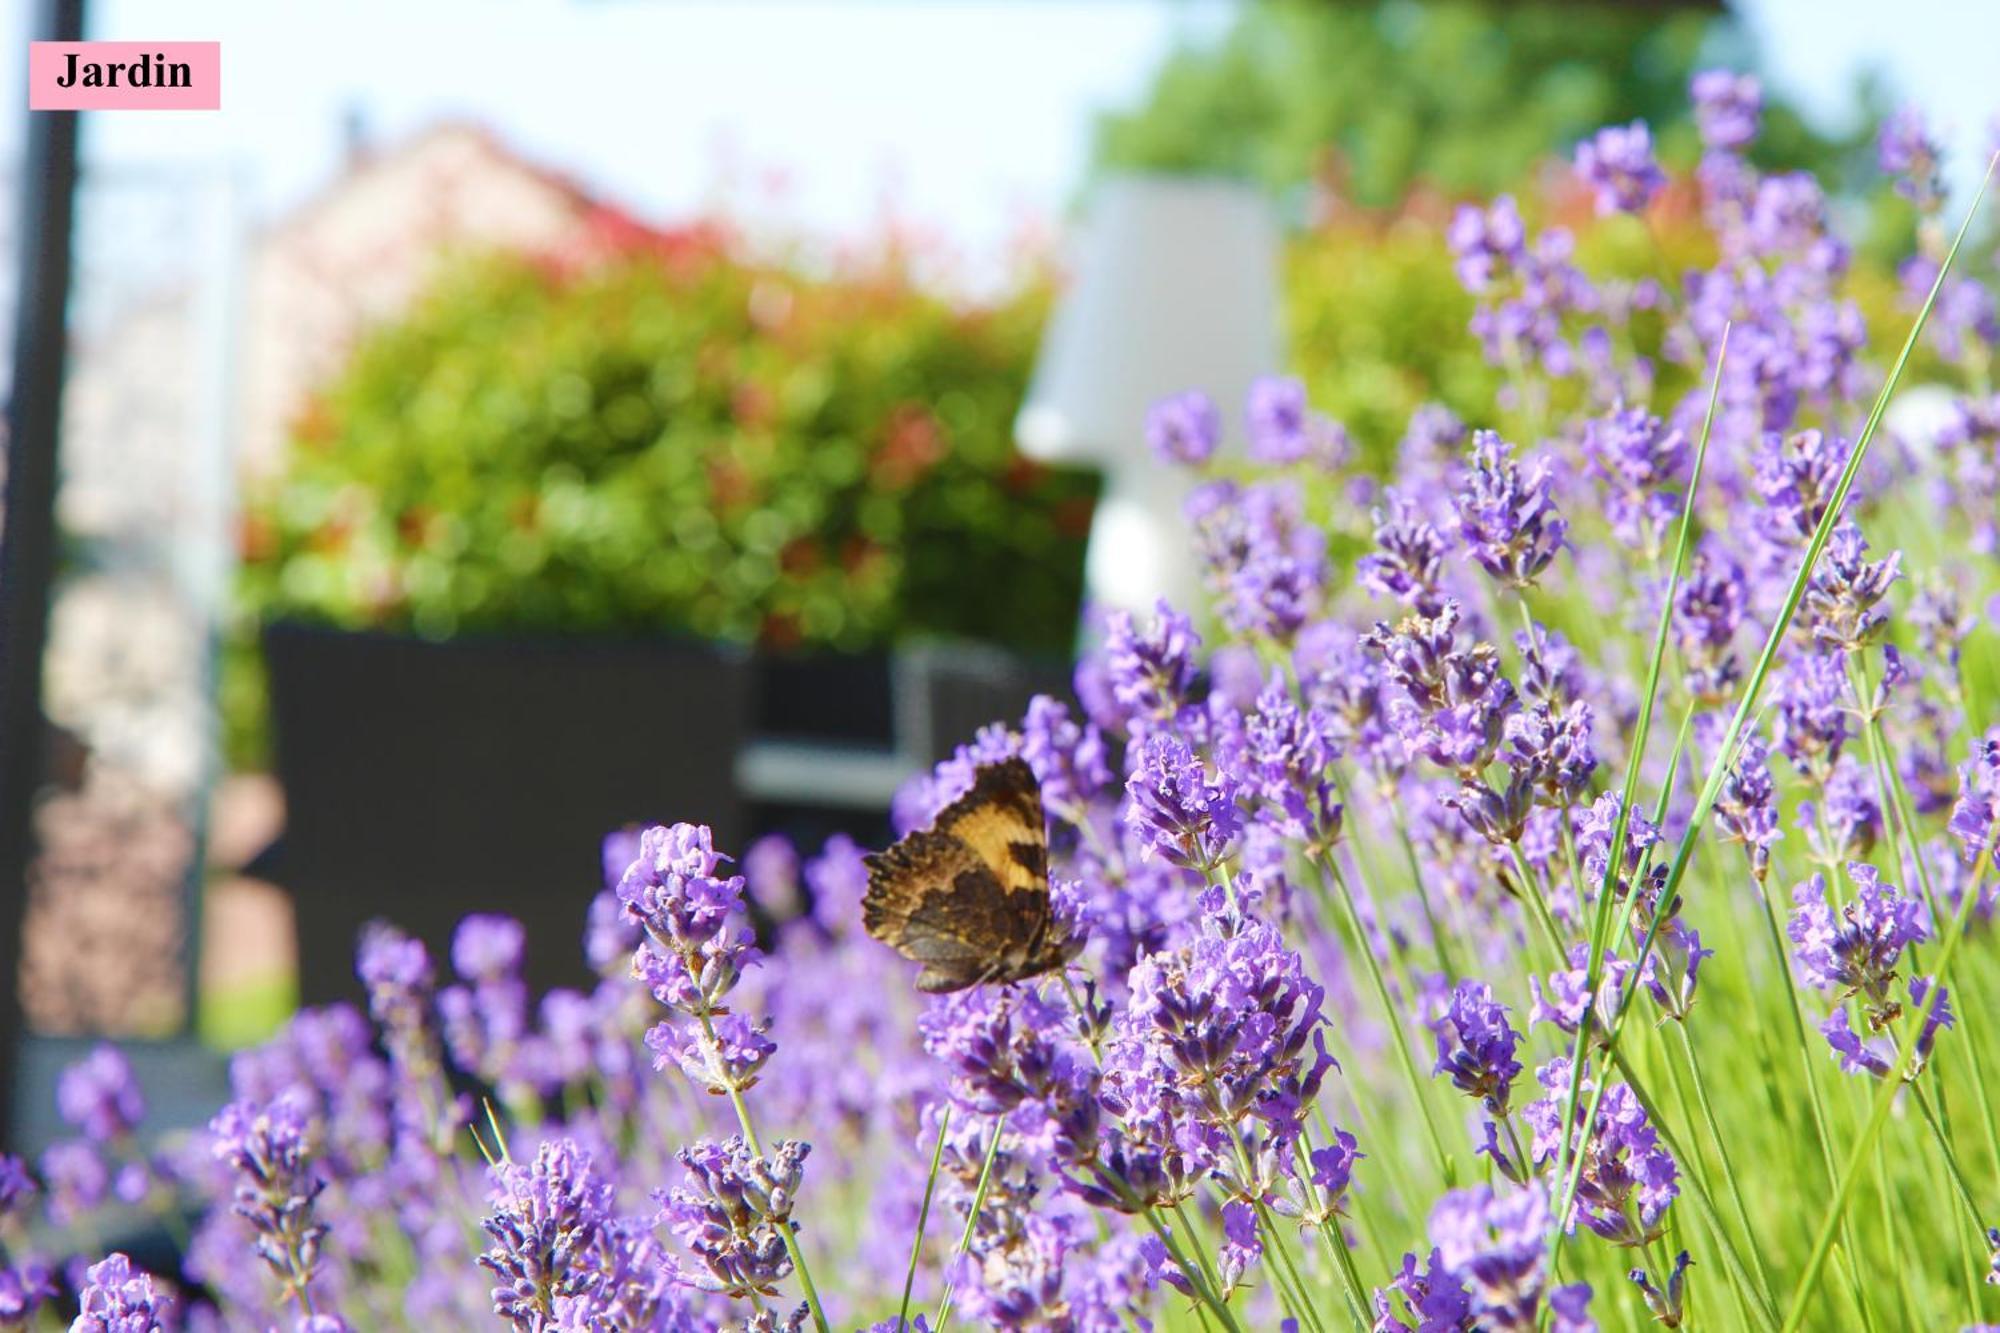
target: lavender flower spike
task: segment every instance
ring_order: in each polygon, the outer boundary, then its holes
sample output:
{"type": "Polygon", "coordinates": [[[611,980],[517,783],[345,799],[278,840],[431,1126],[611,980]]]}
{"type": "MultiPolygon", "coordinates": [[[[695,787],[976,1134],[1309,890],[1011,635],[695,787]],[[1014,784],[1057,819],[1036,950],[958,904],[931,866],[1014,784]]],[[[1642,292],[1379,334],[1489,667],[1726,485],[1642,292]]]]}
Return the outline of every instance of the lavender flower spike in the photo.
{"type": "Polygon", "coordinates": [[[316,1220],[314,1204],[326,1186],[314,1160],[317,1154],[314,1132],[301,1098],[289,1093],[262,1107],[242,1101],[226,1106],[210,1124],[211,1152],[235,1173],[235,1211],[249,1222],[257,1237],[257,1250],[280,1281],[287,1298],[297,1301],[304,1313],[313,1313],[311,1284],[318,1268],[320,1243],[329,1228],[316,1220]]]}
{"type": "Polygon", "coordinates": [[[1470,461],[1454,499],[1460,539],[1467,555],[1497,580],[1515,589],[1530,588],[1565,544],[1567,524],[1554,506],[1547,463],[1538,461],[1524,472],[1513,456],[1512,447],[1491,431],[1476,431],[1473,437],[1470,461]]]}
{"type": "Polygon", "coordinates": [[[1199,391],[1190,391],[1161,400],[1149,410],[1145,424],[1146,438],[1155,455],[1163,462],[1198,467],[1208,462],[1219,448],[1222,432],[1221,418],[1213,399],[1199,391]]]}
{"type": "Polygon", "coordinates": [[[1598,214],[1641,213],[1665,184],[1666,178],[1654,159],[1650,131],[1644,121],[1633,121],[1629,126],[1606,126],[1577,147],[1575,162],[1576,174],[1594,193],[1598,214]]]}
{"type": "Polygon", "coordinates": [[[70,1333],[163,1333],[174,1308],[170,1295],[156,1287],[152,1276],[134,1268],[126,1254],[114,1252],[89,1268],[79,1298],[80,1312],[70,1326],[70,1333]]]}
{"type": "Polygon", "coordinates": [[[602,1254],[613,1204],[613,1187],[593,1174],[591,1158],[570,1139],[543,1143],[531,1165],[505,1161],[492,1167],[492,1211],[480,1224],[495,1243],[476,1260],[498,1279],[491,1292],[494,1311],[521,1333],[581,1326],[573,1321],[607,1279],[602,1254]]]}
{"type": "Polygon", "coordinates": [[[789,1140],[781,1142],[772,1158],[756,1157],[740,1136],[721,1143],[705,1141],[678,1153],[688,1184],[656,1196],[661,1205],[660,1220],[695,1260],[699,1267],[674,1266],[673,1275],[677,1284],[738,1299],[775,1294],[776,1284],[793,1272],[782,1229],[790,1220],[811,1145],[789,1140]]]}
{"type": "Polygon", "coordinates": [[[1515,1056],[1519,1037],[1506,1020],[1506,1007],[1495,1000],[1490,985],[1468,979],[1459,981],[1443,1014],[1430,1025],[1436,1040],[1437,1060],[1433,1073],[1450,1075],[1453,1084],[1468,1095],[1478,1098],[1491,1116],[1504,1117],[1508,1110],[1512,1084],[1523,1068],[1515,1056]]]}

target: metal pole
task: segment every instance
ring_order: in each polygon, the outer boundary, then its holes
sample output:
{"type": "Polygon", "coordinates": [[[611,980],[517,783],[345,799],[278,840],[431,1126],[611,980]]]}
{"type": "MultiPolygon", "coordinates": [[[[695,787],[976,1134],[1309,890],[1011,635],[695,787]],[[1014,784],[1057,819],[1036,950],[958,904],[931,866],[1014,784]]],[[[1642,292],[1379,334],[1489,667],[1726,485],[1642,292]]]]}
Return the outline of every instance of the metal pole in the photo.
{"type": "MultiPolygon", "coordinates": [[[[22,926],[28,871],[33,859],[33,800],[43,778],[45,735],[41,680],[51,588],[56,562],[54,502],[66,349],[66,307],[70,288],[72,223],[78,166],[78,113],[29,112],[22,169],[16,324],[7,425],[4,509],[0,511],[0,1145],[12,1141],[14,1084],[22,1032],[19,986],[22,926]]],[[[86,0],[38,0],[30,39],[81,41],[86,0]]]]}

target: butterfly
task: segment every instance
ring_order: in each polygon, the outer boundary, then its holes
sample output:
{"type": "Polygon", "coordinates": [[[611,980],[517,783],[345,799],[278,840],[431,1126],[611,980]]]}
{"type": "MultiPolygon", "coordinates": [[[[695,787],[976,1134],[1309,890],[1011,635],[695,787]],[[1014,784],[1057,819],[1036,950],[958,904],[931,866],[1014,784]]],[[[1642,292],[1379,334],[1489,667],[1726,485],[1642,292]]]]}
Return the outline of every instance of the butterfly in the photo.
{"type": "Polygon", "coordinates": [[[1083,943],[1058,921],[1051,908],[1046,827],[1038,784],[1029,766],[1018,757],[978,767],[970,791],[942,811],[928,829],[910,833],[889,849],[864,858],[870,874],[863,919],[867,933],[923,966],[915,982],[920,991],[943,994],[981,984],[1019,981],[1057,969],[1073,957],[1083,943]]]}

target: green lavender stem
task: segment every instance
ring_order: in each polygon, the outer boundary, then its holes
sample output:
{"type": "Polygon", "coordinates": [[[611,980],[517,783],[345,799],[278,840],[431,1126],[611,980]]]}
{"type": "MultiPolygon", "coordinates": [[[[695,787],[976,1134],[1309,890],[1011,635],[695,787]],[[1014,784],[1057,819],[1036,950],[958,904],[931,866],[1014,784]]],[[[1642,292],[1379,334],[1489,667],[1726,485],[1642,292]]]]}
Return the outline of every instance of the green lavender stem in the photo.
{"type": "Polygon", "coordinates": [[[898,1333],[907,1333],[909,1309],[929,1214],[940,1167],[951,1114],[951,1106],[947,1101],[940,1115],[937,1130],[937,1138],[916,1225],[898,1313],[898,1333]]]}

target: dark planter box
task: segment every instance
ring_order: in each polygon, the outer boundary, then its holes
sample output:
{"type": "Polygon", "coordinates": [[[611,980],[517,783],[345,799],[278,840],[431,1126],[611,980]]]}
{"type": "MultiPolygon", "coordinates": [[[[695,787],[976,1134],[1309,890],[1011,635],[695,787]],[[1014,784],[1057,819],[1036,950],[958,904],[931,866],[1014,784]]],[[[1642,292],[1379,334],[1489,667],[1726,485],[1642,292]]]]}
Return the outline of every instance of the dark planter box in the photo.
{"type": "Polygon", "coordinates": [[[717,847],[739,848],[747,823],[731,775],[748,716],[750,677],[741,654],[700,642],[474,637],[442,641],[280,624],[265,631],[278,774],[287,798],[287,827],[273,870],[297,901],[301,999],[308,1004],[360,993],[351,968],[356,932],[372,918],[388,918],[427,941],[443,971],[452,929],[467,912],[494,911],[520,917],[529,928],[529,978],[537,987],[586,979],[580,944],[588,902],[600,886],[602,837],[625,823],[685,820],[713,825],[717,847]]]}
{"type": "Polygon", "coordinates": [[[754,660],[751,730],[760,735],[889,748],[896,743],[896,711],[892,661],[888,652],[838,652],[758,653],[754,660]]]}

